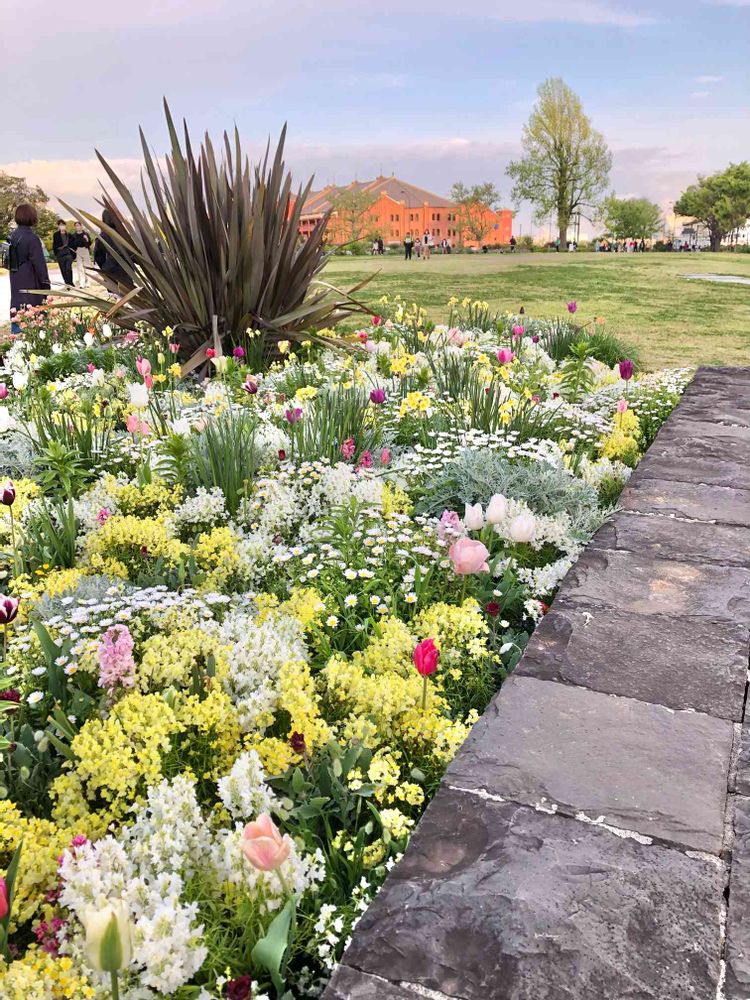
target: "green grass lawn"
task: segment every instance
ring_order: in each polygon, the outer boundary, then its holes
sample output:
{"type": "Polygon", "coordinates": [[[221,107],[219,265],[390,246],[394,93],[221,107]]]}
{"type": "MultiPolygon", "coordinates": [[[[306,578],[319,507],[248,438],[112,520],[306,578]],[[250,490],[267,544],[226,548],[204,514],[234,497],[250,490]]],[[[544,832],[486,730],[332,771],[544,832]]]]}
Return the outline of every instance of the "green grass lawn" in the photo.
{"type": "Polygon", "coordinates": [[[574,298],[580,307],[576,317],[584,321],[603,315],[607,328],[638,346],[647,367],[707,364],[750,364],[750,285],[735,285],[686,280],[686,274],[716,273],[750,277],[750,255],[704,253],[590,254],[519,254],[515,256],[497,254],[433,256],[429,262],[415,259],[408,262],[394,255],[381,258],[335,257],[325,269],[325,278],[342,289],[370,274],[374,277],[359,296],[373,306],[383,294],[421,303],[435,321],[447,319],[446,302],[452,295],[482,299],[501,310],[517,311],[522,304],[532,316],[551,317],[566,312],[566,303],[574,298]]]}

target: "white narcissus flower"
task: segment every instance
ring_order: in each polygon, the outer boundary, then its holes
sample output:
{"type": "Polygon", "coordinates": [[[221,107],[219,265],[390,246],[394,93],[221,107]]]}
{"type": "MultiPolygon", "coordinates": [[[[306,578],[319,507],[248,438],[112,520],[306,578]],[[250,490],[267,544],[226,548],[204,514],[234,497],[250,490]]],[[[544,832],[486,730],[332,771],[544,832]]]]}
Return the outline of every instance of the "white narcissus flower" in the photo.
{"type": "Polygon", "coordinates": [[[148,388],[143,383],[132,383],[127,386],[131,405],[139,409],[143,409],[148,406],[149,398],[148,388]]]}
{"type": "Polygon", "coordinates": [[[519,543],[526,543],[530,542],[534,539],[536,532],[536,518],[530,512],[520,514],[513,518],[508,528],[508,537],[513,541],[519,543]]]}
{"type": "Polygon", "coordinates": [[[486,516],[487,522],[494,525],[503,521],[506,517],[508,513],[508,504],[506,498],[501,494],[494,494],[491,498],[487,507],[486,516]]]}
{"type": "Polygon", "coordinates": [[[484,525],[484,517],[481,502],[473,505],[469,504],[465,504],[465,512],[463,520],[465,527],[469,530],[481,530],[484,525]]]}

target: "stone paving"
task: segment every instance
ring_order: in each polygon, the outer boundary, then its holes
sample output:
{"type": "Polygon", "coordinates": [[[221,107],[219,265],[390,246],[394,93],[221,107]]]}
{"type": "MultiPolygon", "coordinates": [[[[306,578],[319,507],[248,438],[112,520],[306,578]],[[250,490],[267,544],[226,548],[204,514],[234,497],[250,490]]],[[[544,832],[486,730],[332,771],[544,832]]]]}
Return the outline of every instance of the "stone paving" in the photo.
{"type": "Polygon", "coordinates": [[[750,626],[750,368],[700,369],[621,497],[621,510],[600,532],[572,569],[513,675],[496,696],[453,762],[400,862],[363,918],[325,996],[330,1000],[408,1000],[419,997],[483,1000],[750,1000],[750,712],[745,722],[750,626]]]}

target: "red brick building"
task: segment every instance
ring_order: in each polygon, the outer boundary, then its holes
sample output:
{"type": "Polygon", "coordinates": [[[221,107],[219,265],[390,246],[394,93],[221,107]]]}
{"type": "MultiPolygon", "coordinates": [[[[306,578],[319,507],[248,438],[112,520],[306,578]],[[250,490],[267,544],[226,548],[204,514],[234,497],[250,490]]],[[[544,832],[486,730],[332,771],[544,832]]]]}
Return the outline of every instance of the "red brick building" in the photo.
{"type": "MultiPolygon", "coordinates": [[[[477,240],[463,239],[459,230],[458,207],[448,199],[396,178],[379,176],[372,181],[366,182],[355,181],[344,187],[330,185],[317,192],[312,192],[303,207],[300,224],[300,234],[305,237],[332,206],[332,200],[344,191],[357,190],[370,194],[375,200],[363,214],[360,226],[362,234],[381,236],[385,243],[401,243],[408,231],[415,238],[429,231],[437,247],[444,238],[452,245],[477,246],[477,240]]],[[[487,244],[508,244],[512,234],[512,213],[508,208],[495,211],[489,210],[485,213],[487,230],[483,242],[487,244]]],[[[333,243],[344,243],[351,239],[351,231],[348,224],[338,218],[335,211],[328,224],[327,239],[333,243]]]]}

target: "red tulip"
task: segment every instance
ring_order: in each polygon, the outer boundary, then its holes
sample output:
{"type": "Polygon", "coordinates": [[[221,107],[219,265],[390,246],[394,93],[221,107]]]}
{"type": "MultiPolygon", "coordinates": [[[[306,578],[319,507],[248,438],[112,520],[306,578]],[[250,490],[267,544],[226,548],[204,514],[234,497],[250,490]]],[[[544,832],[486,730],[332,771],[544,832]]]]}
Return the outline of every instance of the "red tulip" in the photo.
{"type": "Polygon", "coordinates": [[[429,638],[419,643],[415,648],[413,654],[413,662],[419,674],[424,677],[432,674],[436,671],[439,657],[439,651],[433,639],[429,638]]]}

